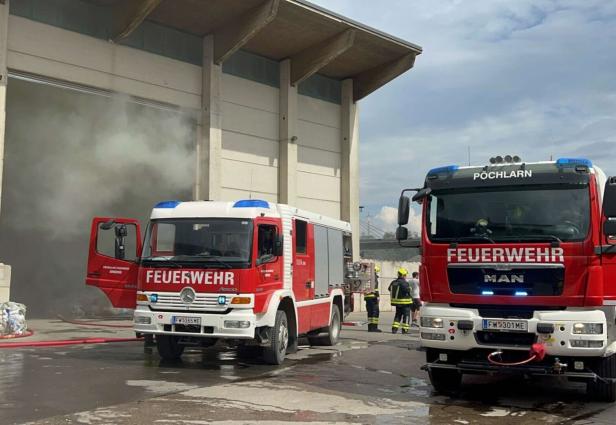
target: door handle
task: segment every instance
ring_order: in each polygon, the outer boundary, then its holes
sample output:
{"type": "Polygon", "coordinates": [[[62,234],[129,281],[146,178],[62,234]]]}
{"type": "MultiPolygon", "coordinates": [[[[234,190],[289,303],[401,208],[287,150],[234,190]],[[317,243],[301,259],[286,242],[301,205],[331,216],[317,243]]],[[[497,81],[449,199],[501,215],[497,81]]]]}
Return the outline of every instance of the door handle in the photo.
{"type": "Polygon", "coordinates": [[[312,281],[307,281],[306,284],[306,288],[311,289],[312,287],[312,281]]]}

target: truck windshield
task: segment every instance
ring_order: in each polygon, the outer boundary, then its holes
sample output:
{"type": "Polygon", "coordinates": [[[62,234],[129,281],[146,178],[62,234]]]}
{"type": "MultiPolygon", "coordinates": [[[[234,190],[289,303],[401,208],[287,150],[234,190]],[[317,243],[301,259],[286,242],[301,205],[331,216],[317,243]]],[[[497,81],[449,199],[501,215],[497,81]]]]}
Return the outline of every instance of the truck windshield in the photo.
{"type": "Polygon", "coordinates": [[[166,219],[152,220],[149,225],[145,237],[142,260],[147,262],[151,265],[156,262],[174,264],[185,262],[207,264],[213,267],[221,267],[225,268],[238,267],[238,263],[249,264],[251,259],[252,235],[252,219],[200,218],[198,219],[166,219]]]}
{"type": "Polygon", "coordinates": [[[471,243],[482,243],[534,241],[579,241],[585,239],[589,229],[590,206],[588,185],[566,185],[542,186],[524,186],[444,190],[431,194],[426,215],[426,229],[431,241],[471,243]]]}

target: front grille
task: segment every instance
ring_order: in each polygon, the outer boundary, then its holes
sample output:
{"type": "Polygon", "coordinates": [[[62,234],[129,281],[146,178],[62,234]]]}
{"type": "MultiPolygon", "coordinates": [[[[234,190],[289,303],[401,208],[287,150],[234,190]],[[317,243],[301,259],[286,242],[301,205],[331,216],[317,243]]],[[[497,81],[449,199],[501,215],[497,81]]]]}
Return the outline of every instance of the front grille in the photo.
{"type": "Polygon", "coordinates": [[[180,324],[172,325],[167,324],[163,326],[163,330],[167,332],[180,332],[185,333],[208,334],[214,334],[214,327],[210,326],[188,325],[178,325],[180,324]]]}
{"type": "Polygon", "coordinates": [[[543,267],[513,267],[509,270],[499,270],[496,265],[463,265],[454,264],[449,266],[447,271],[449,286],[453,294],[483,295],[487,292],[491,295],[516,296],[517,292],[522,292],[529,296],[557,296],[562,294],[564,286],[564,267],[557,267],[550,265],[543,267]]]}
{"type": "Polygon", "coordinates": [[[475,335],[478,344],[487,345],[498,345],[530,347],[537,339],[537,335],[530,333],[502,332],[484,331],[478,331],[475,335]]]}
{"type": "Polygon", "coordinates": [[[177,311],[211,311],[222,312],[227,310],[232,294],[203,293],[196,293],[196,298],[192,303],[188,304],[184,303],[180,298],[179,293],[157,293],[159,299],[154,303],[150,303],[150,307],[152,310],[177,311]],[[226,303],[222,305],[218,303],[219,296],[223,295],[226,296],[226,303]]]}

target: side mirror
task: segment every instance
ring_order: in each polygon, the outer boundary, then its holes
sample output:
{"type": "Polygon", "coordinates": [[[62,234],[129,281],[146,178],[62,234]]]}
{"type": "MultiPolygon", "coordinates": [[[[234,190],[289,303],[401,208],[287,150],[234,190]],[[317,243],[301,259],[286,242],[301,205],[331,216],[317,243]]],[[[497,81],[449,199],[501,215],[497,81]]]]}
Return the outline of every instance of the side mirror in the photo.
{"type": "Polygon", "coordinates": [[[603,227],[603,233],[605,237],[608,244],[612,245],[616,245],[616,220],[609,220],[609,219],[604,222],[603,227]]]}
{"type": "Polygon", "coordinates": [[[608,218],[616,218],[616,177],[609,177],[606,183],[604,192],[603,197],[603,215],[608,218]]]}
{"type": "Polygon", "coordinates": [[[284,241],[284,237],[281,235],[277,235],[275,240],[274,243],[274,250],[273,255],[278,257],[283,256],[284,241]]]}
{"type": "Polygon", "coordinates": [[[412,202],[420,202],[425,198],[432,192],[432,188],[424,188],[420,190],[412,197],[412,202]]]}
{"type": "Polygon", "coordinates": [[[407,240],[408,238],[408,230],[406,227],[400,226],[396,229],[396,239],[399,241],[407,240]]]}
{"type": "Polygon", "coordinates": [[[124,260],[126,256],[125,249],[125,243],[124,239],[128,234],[127,226],[124,224],[117,224],[115,227],[115,258],[117,259],[124,260]]]}
{"type": "Polygon", "coordinates": [[[398,223],[400,227],[408,223],[410,210],[410,201],[409,197],[405,196],[401,196],[399,200],[398,211],[398,223]]]}

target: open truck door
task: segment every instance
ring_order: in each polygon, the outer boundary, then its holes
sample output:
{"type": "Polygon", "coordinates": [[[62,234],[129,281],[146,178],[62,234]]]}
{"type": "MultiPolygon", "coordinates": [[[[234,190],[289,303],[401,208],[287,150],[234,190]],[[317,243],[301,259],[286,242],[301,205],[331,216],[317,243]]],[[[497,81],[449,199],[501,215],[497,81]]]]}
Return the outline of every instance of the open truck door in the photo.
{"type": "Polygon", "coordinates": [[[136,308],[137,279],[138,273],[138,260],[141,254],[142,247],[140,227],[138,220],[122,218],[96,217],[92,221],[87,270],[86,284],[100,288],[107,296],[114,307],[119,308],[136,308]]]}

